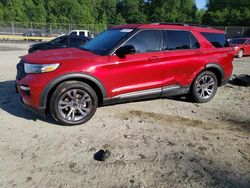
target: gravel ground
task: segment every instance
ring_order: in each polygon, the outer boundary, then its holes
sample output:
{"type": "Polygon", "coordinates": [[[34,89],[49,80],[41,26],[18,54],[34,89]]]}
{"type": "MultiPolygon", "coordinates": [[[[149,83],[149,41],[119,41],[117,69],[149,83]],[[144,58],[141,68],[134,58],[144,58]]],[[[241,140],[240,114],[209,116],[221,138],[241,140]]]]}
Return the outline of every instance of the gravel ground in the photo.
{"type": "MultiPolygon", "coordinates": [[[[211,102],[204,104],[194,104],[182,98],[152,100],[148,101],[123,104],[99,108],[93,118],[86,124],[73,127],[57,126],[51,118],[43,119],[22,108],[19,102],[19,97],[14,90],[15,68],[18,58],[26,53],[29,44],[16,44],[0,43],[0,50],[0,170],[0,187],[113,187],[240,187],[250,187],[250,87],[242,87],[230,84],[220,88],[216,96],[211,102]],[[99,149],[108,149],[112,154],[103,162],[94,161],[93,156],[99,149]]],[[[250,56],[234,60],[234,74],[250,74],[250,56]]]]}

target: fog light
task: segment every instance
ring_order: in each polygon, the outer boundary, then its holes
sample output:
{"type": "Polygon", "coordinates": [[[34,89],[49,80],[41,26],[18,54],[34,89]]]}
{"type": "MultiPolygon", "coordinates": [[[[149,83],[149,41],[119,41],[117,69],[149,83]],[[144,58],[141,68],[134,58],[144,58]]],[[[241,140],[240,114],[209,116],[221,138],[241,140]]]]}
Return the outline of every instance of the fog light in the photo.
{"type": "Polygon", "coordinates": [[[22,90],[25,94],[30,96],[30,87],[24,85],[20,85],[20,90],[22,90]]]}

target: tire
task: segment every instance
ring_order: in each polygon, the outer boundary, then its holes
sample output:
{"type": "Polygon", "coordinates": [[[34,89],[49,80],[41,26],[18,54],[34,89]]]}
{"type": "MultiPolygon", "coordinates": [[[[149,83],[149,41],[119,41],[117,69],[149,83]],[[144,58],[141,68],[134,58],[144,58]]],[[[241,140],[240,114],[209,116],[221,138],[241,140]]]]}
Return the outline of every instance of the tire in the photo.
{"type": "Polygon", "coordinates": [[[242,58],[244,55],[244,50],[242,49],[240,49],[237,55],[238,58],[242,58]]]}
{"type": "Polygon", "coordinates": [[[194,102],[201,103],[205,103],[211,100],[215,95],[217,91],[218,83],[217,77],[216,76],[213,72],[209,71],[203,71],[205,72],[201,72],[195,79],[192,84],[190,92],[191,97],[194,102]]]}
{"type": "Polygon", "coordinates": [[[51,97],[49,109],[52,116],[59,124],[64,125],[70,125],[68,126],[78,125],[82,124],[90,120],[95,113],[98,105],[98,99],[96,94],[94,90],[90,86],[85,83],[77,81],[68,81],[59,85],[56,89],[51,97]]]}

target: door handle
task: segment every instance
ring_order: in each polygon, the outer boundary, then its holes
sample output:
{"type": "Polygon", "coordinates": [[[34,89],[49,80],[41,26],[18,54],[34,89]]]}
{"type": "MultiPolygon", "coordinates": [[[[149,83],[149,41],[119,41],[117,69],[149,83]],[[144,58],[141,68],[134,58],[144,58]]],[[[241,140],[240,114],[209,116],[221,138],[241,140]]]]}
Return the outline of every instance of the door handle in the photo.
{"type": "Polygon", "coordinates": [[[153,56],[148,59],[150,61],[155,61],[159,60],[159,57],[157,56],[153,56]]]}

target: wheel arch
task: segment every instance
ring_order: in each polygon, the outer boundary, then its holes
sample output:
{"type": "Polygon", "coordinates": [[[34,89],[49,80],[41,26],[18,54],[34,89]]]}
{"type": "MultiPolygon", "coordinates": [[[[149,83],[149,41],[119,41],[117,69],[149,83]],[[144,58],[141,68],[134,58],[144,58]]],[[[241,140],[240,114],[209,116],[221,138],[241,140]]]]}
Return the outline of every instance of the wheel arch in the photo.
{"type": "Polygon", "coordinates": [[[213,63],[209,63],[209,65],[208,63],[203,71],[207,71],[206,70],[213,72],[217,78],[218,84],[218,86],[221,86],[223,79],[224,81],[225,74],[223,69],[220,65],[213,63]]]}
{"type": "Polygon", "coordinates": [[[102,105],[103,101],[103,99],[107,97],[107,93],[105,88],[101,81],[94,77],[94,76],[84,73],[69,73],[71,74],[66,74],[58,77],[54,79],[48,84],[47,84],[40,97],[40,104],[39,102],[40,107],[47,109],[49,108],[47,108],[49,104],[49,100],[51,97],[57,86],[62,83],[68,81],[81,81],[91,86],[96,93],[98,98],[98,105],[102,105]]]}

